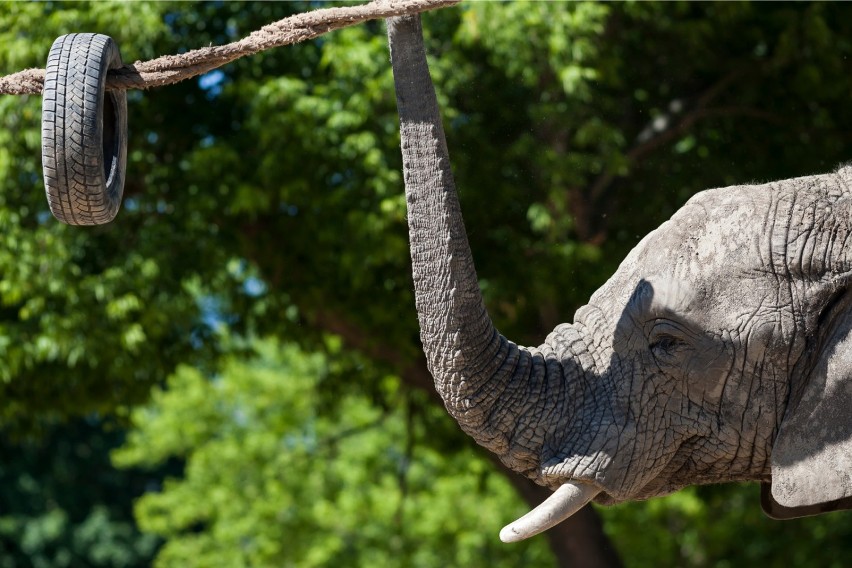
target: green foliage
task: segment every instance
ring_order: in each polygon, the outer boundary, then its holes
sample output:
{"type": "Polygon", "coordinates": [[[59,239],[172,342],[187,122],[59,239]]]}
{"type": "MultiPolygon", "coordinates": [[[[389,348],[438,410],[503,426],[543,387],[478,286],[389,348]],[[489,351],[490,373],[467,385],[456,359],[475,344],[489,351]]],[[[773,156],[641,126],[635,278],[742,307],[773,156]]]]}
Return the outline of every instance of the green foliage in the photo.
{"type": "MultiPolygon", "coordinates": [[[[0,429],[17,461],[73,443],[79,433],[55,425],[79,417],[116,415],[122,420],[170,375],[169,386],[134,416],[140,428],[117,460],[151,465],[172,456],[187,460],[187,471],[141,501],[137,511],[144,527],[168,539],[159,562],[183,563],[217,554],[238,562],[333,562],[352,552],[363,563],[449,563],[546,562],[539,542],[528,549],[497,546],[494,528],[522,509],[435,403],[409,391],[421,362],[411,286],[393,87],[382,25],[374,22],[235,62],[200,80],[129,95],[130,148],[125,204],[115,223],[98,229],[68,228],[50,220],[41,185],[38,98],[0,97],[0,429]],[[276,356],[270,346],[232,345],[222,338],[272,336],[289,346],[276,356]],[[25,439],[32,433],[45,435],[41,451],[25,439]],[[328,346],[328,333],[340,335],[342,347],[328,346]]],[[[479,276],[498,328],[519,342],[533,345],[588,298],[633,245],[694,193],[708,187],[827,171],[851,156],[852,10],[843,3],[470,3],[424,16],[429,53],[479,276]]],[[[752,489],[693,489],[663,500],[603,510],[607,529],[631,566],[777,564],[805,551],[842,556],[842,514],[788,524],[761,522],[752,489]],[[735,549],[742,533],[751,544],[735,549]]],[[[126,61],[230,41],[286,15],[316,7],[316,3],[46,3],[5,3],[0,14],[0,74],[42,64],[52,40],[63,32],[96,31],[115,36],[126,61]]],[[[47,502],[11,507],[14,492],[0,492],[1,563],[121,565],[120,556],[97,556],[99,543],[120,543],[142,564],[156,545],[132,532],[127,510],[100,507],[108,500],[81,492],[91,505],[85,514],[47,502]],[[42,544],[11,549],[6,542],[42,544]]],[[[45,494],[62,467],[84,471],[93,457],[69,455],[67,465],[33,461],[29,495],[45,494]]],[[[102,458],[114,442],[89,446],[102,458]]]]}
{"type": "Polygon", "coordinates": [[[156,561],[159,566],[438,566],[442,565],[491,566],[546,562],[547,551],[541,539],[505,550],[493,541],[508,511],[522,508],[507,481],[471,452],[442,453],[431,446],[428,427],[394,377],[381,378],[393,404],[384,408],[364,395],[351,395],[337,404],[333,413],[323,412],[322,375],[335,372],[336,362],[270,341],[256,343],[253,358],[228,358],[212,378],[190,367],[181,367],[169,378],[166,388],[154,390],[151,405],[133,412],[134,429],[126,445],[112,455],[119,466],[156,465],[174,456],[187,462],[183,478],[167,480],[161,493],[148,493],[136,505],[141,528],[167,539],[156,561]]]}
{"type": "Polygon", "coordinates": [[[88,421],[78,421],[48,430],[39,441],[14,442],[0,438],[0,568],[122,567],[149,566],[160,544],[156,536],[141,534],[132,519],[132,500],[159,483],[159,479],[167,472],[179,473],[171,463],[152,472],[134,468],[115,470],[110,464],[109,451],[123,443],[123,434],[109,424],[88,421]]]}
{"type": "Polygon", "coordinates": [[[684,566],[727,568],[737,566],[764,566],[768,567],[805,566],[843,567],[852,549],[852,529],[847,512],[781,522],[772,520],[762,514],[758,506],[760,490],[758,484],[716,486],[691,487],[665,498],[617,506],[605,511],[605,530],[615,539],[627,567],[684,566]]]}
{"type": "MultiPolygon", "coordinates": [[[[4,97],[0,103],[5,128],[0,131],[0,230],[4,236],[0,254],[0,400],[0,423],[7,431],[25,435],[62,418],[89,414],[122,412],[124,406],[145,399],[151,384],[170,370],[176,361],[195,356],[189,339],[198,313],[195,300],[182,289],[195,264],[189,256],[178,266],[165,256],[152,256],[145,246],[139,246],[132,224],[104,229],[75,230],[51,220],[43,194],[40,170],[40,100],[34,97],[4,97]]],[[[83,29],[108,33],[116,38],[126,58],[150,57],[166,31],[161,12],[166,5],[90,4],[11,4],[0,15],[0,73],[40,65],[55,36],[83,29]]],[[[149,246],[162,247],[163,232],[156,228],[145,237],[149,246]]],[[[181,252],[180,235],[171,235],[169,250],[181,252]]]]}

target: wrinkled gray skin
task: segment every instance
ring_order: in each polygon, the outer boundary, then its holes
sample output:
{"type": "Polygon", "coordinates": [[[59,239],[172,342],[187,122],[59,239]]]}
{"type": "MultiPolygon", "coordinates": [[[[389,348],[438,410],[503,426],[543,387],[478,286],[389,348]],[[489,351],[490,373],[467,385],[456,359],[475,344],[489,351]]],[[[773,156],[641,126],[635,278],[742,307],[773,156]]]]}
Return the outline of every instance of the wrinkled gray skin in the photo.
{"type": "MultiPolygon", "coordinates": [[[[569,509],[573,511],[590,499],[607,504],[662,495],[692,484],[744,481],[772,482],[772,494],[780,510],[817,505],[852,496],[852,412],[852,338],[847,337],[852,321],[852,167],[827,174],[764,184],[713,189],[696,195],[667,222],[643,239],[570,323],[559,325],[539,347],[520,347],[495,330],[482,301],[456,195],[437,104],[425,60],[418,16],[388,22],[399,111],[415,290],[422,342],[438,391],[460,426],[512,469],[555,491],[565,484],[591,491],[569,509]]],[[[554,517],[530,534],[559,521],[554,517]]]]}

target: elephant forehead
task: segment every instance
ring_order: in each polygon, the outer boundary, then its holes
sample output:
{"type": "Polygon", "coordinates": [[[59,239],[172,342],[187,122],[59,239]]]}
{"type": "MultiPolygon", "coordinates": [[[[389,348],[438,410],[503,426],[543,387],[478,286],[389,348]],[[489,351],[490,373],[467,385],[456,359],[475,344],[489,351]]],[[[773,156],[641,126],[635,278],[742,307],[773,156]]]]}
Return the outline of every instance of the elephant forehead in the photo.
{"type": "Polygon", "coordinates": [[[762,264],[767,255],[761,253],[767,223],[768,197],[765,191],[757,191],[749,187],[732,187],[705,191],[695,196],[668,221],[644,238],[625,259],[611,279],[591,297],[590,303],[603,309],[619,306],[626,307],[637,304],[637,295],[651,295],[638,303],[648,308],[664,308],[682,313],[697,310],[703,311],[731,302],[751,304],[767,293],[766,286],[775,280],[765,278],[772,271],[762,264]]]}
{"type": "Polygon", "coordinates": [[[756,188],[737,186],[706,191],[696,195],[669,220],[651,234],[636,247],[636,261],[630,272],[653,270],[656,276],[691,282],[706,280],[718,282],[720,277],[732,277],[747,276],[765,272],[760,252],[762,237],[767,232],[769,194],[756,188]]]}

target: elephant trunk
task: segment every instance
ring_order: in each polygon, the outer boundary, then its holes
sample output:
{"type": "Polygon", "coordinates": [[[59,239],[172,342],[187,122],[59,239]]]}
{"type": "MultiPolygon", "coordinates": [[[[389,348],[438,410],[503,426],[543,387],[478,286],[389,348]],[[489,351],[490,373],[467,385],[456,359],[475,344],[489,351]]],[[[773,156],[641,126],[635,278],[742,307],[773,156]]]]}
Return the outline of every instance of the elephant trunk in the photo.
{"type": "Polygon", "coordinates": [[[546,346],[532,351],[515,345],[497,332],[484,306],[454,184],[437,101],[427,65],[419,15],[388,19],[388,31],[399,116],[415,295],[424,351],[438,391],[450,413],[478,443],[498,455],[507,466],[540,482],[541,450],[549,431],[560,419],[558,415],[566,406],[568,384],[559,363],[546,346]]]}

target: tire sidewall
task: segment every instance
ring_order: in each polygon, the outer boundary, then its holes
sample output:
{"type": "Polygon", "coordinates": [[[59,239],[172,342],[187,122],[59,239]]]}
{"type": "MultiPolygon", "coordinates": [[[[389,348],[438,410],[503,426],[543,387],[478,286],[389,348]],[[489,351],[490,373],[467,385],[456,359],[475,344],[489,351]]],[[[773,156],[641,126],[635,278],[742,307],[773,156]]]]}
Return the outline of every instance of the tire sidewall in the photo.
{"type": "MultiPolygon", "coordinates": [[[[101,111],[98,117],[98,140],[103,141],[105,124],[104,115],[106,98],[111,97],[115,115],[113,136],[115,141],[114,148],[115,154],[109,176],[103,171],[103,186],[110,219],[114,218],[121,206],[126,168],[127,148],[127,109],[126,90],[115,90],[109,91],[105,89],[108,70],[122,67],[122,61],[118,47],[112,39],[108,38],[105,49],[105,56],[102,61],[99,85],[99,103],[98,107],[101,111]]],[[[107,156],[102,154],[102,163],[106,162],[107,156]]]]}

